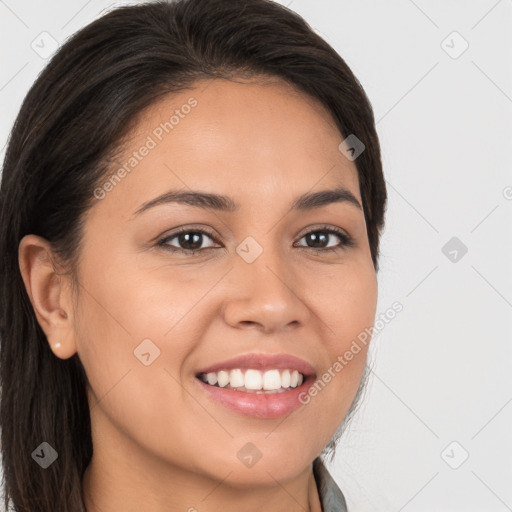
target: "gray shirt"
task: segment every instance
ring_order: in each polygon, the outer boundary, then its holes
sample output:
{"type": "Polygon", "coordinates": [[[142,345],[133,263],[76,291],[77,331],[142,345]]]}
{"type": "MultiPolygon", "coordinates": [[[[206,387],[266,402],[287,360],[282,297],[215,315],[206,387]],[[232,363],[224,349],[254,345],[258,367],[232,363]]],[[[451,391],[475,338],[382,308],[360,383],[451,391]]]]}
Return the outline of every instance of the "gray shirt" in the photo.
{"type": "Polygon", "coordinates": [[[343,494],[338,486],[328,471],[321,459],[318,456],[313,463],[313,471],[323,512],[347,512],[347,505],[343,494]]]}

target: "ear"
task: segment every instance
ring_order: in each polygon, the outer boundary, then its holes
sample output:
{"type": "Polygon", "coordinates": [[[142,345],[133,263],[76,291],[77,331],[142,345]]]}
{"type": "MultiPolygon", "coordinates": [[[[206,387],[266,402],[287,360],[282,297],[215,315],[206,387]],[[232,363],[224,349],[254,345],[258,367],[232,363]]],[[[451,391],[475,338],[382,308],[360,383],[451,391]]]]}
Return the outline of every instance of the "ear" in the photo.
{"type": "Polygon", "coordinates": [[[55,263],[55,259],[50,243],[44,238],[31,234],[24,236],[20,243],[18,255],[21,274],[38,322],[45,334],[55,355],[60,358],[67,359],[76,353],[76,344],[73,326],[73,315],[70,278],[59,271],[55,263]]]}

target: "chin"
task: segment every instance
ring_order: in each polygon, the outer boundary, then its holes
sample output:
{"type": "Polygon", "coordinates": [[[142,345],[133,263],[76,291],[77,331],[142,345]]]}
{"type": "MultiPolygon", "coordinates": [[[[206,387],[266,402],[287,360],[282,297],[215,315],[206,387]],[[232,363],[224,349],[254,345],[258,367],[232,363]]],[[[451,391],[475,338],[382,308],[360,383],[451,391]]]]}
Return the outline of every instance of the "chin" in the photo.
{"type": "Polygon", "coordinates": [[[268,432],[261,436],[261,441],[253,440],[242,441],[238,438],[235,443],[237,447],[233,451],[229,450],[214,454],[211,451],[208,455],[208,468],[204,468],[212,478],[223,481],[235,487],[244,488],[259,485],[275,485],[276,480],[283,483],[296,477],[310,466],[315,458],[321,452],[322,446],[308,448],[303,441],[283,444],[276,446],[277,443],[263,442],[268,432]]]}

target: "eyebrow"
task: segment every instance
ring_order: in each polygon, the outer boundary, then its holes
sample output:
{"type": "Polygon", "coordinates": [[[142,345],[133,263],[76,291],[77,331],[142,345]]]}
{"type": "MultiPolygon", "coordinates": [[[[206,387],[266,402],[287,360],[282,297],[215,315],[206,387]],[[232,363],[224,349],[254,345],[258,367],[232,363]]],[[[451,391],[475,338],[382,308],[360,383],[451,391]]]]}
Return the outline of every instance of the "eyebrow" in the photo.
{"type": "MultiPolygon", "coordinates": [[[[178,190],[171,190],[145,203],[134,212],[134,217],[152,208],[163,204],[174,203],[183,204],[199,208],[216,210],[226,212],[235,212],[239,211],[239,206],[231,197],[219,194],[192,190],[188,191],[178,190]]],[[[291,205],[291,210],[300,211],[305,211],[320,208],[333,203],[346,203],[362,210],[361,205],[356,197],[347,189],[343,187],[339,187],[335,189],[303,194],[294,200],[291,205]]]]}

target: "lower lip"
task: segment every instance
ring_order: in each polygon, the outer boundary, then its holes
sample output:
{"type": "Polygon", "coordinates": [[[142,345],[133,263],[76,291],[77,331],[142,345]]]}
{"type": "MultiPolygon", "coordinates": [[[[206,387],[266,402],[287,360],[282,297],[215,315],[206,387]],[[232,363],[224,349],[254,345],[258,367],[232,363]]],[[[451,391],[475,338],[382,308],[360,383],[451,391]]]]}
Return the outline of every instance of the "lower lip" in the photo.
{"type": "Polygon", "coordinates": [[[306,393],[315,378],[311,376],[306,378],[301,385],[284,392],[267,394],[249,393],[210,385],[195,377],[195,379],[208,396],[229,409],[246,416],[263,419],[273,419],[282,417],[287,415],[303,405],[299,400],[299,396],[306,393]]]}

